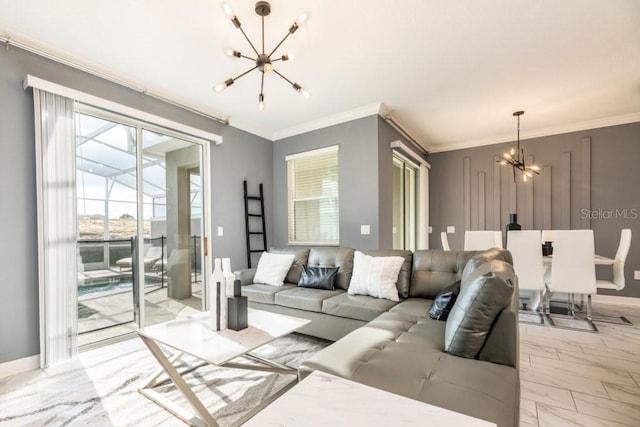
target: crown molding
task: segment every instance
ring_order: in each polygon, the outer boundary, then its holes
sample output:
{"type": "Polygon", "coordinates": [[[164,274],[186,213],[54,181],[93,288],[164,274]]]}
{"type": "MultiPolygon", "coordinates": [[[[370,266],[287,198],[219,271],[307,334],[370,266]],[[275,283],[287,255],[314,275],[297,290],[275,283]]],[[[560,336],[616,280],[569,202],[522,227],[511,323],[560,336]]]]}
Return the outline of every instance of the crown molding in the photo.
{"type": "Polygon", "coordinates": [[[236,119],[233,117],[229,116],[228,121],[229,126],[233,127],[251,134],[262,138],[270,142],[273,141],[271,133],[261,128],[244,121],[236,119]]]}
{"type": "Polygon", "coordinates": [[[271,139],[275,141],[331,126],[374,115],[381,115],[388,110],[381,101],[376,103],[371,104],[336,114],[331,115],[304,123],[274,132],[271,139]]]}
{"type": "Polygon", "coordinates": [[[103,66],[98,66],[95,64],[91,64],[79,57],[70,53],[56,48],[46,43],[40,42],[16,32],[10,31],[0,28],[0,42],[4,43],[7,50],[12,46],[75,69],[97,77],[147,96],[158,100],[225,125],[229,124],[228,118],[223,118],[222,115],[216,115],[191,107],[177,99],[165,94],[160,90],[152,90],[132,80],[127,79],[119,74],[103,66]]]}
{"type": "MultiPolygon", "coordinates": [[[[640,112],[574,123],[565,125],[554,126],[525,132],[521,132],[520,141],[524,140],[592,129],[627,124],[636,122],[640,122],[640,112]]],[[[429,145],[428,150],[432,153],[450,151],[502,143],[515,141],[513,134],[483,138],[472,140],[450,143],[429,145]]]]}

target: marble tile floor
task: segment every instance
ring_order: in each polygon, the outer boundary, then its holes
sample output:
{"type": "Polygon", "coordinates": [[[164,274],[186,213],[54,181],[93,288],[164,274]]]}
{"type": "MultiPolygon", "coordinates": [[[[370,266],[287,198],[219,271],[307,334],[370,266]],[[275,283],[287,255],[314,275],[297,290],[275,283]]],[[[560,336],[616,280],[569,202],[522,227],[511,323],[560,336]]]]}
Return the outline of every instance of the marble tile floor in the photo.
{"type": "MultiPolygon", "coordinates": [[[[640,309],[634,307],[594,305],[594,310],[599,313],[625,315],[634,325],[628,326],[597,322],[600,333],[592,333],[525,324],[520,324],[521,402],[520,427],[538,426],[543,427],[597,427],[640,426],[640,309]]],[[[0,427],[11,426],[105,425],[109,426],[140,425],[183,425],[179,421],[137,393],[136,387],[156,365],[138,340],[131,340],[82,353],[80,357],[85,369],[76,370],[81,374],[68,382],[62,375],[33,371],[0,379],[0,427]],[[2,420],[3,414],[29,413],[27,418],[2,420]],[[85,395],[93,393],[101,397],[96,401],[73,394],[85,395]],[[75,399],[81,404],[64,409],[64,405],[75,399]],[[136,410],[135,416],[129,419],[127,408],[136,410]],[[69,397],[58,403],[60,393],[69,397]],[[20,403],[20,411],[15,411],[16,398],[20,403]],[[112,375],[115,371],[126,375],[112,375]]],[[[223,398],[229,403],[231,392],[223,398]]]]}
{"type": "Polygon", "coordinates": [[[640,426],[640,307],[594,304],[594,312],[609,315],[623,315],[632,322],[632,326],[595,322],[600,333],[577,331],[520,323],[521,398],[520,427],[538,426],[543,427],[597,427],[640,426]]]}

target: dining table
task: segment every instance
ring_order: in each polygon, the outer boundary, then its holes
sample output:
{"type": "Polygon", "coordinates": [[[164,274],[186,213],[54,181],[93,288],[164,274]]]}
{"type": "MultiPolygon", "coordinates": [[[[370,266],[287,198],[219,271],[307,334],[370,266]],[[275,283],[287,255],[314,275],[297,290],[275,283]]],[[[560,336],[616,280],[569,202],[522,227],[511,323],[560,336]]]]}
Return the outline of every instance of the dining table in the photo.
{"type": "MultiPolygon", "coordinates": [[[[527,307],[531,310],[535,311],[540,305],[542,301],[543,292],[536,292],[530,297],[527,307]]],[[[595,254],[594,257],[594,265],[613,265],[615,261],[614,259],[599,255],[595,254]]],[[[546,268],[545,277],[549,276],[553,258],[553,255],[546,255],[542,257],[543,264],[546,268]]]]}
{"type": "MultiPolygon", "coordinates": [[[[597,255],[594,255],[594,261],[595,265],[612,265],[615,263],[615,259],[610,258],[599,255],[595,254],[597,255]]],[[[543,264],[548,265],[552,264],[553,255],[547,255],[542,257],[543,260],[543,264]]]]}

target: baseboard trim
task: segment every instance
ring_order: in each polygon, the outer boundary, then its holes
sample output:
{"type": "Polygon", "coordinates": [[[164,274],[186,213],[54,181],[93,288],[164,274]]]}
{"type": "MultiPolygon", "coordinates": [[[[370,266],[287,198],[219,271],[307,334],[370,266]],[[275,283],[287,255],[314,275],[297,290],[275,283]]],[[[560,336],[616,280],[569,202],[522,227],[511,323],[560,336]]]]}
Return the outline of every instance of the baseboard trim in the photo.
{"type": "Polygon", "coordinates": [[[40,366],[40,354],[35,355],[2,363],[0,363],[0,378],[1,378],[39,368],[40,366]]]}
{"type": "Polygon", "coordinates": [[[622,305],[629,306],[640,307],[640,298],[619,296],[609,295],[593,295],[591,300],[595,303],[599,303],[617,305],[622,305]]]}

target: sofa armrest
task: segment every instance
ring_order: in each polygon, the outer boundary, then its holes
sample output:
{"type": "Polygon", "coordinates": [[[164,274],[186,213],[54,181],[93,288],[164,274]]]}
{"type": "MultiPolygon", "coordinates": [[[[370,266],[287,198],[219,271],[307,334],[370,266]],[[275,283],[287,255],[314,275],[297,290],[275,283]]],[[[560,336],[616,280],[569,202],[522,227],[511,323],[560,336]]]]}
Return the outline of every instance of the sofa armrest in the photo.
{"type": "Polygon", "coordinates": [[[234,272],[236,280],[240,280],[241,281],[241,285],[248,285],[253,284],[254,277],[257,269],[256,268],[252,268],[250,269],[246,269],[238,270],[234,272]]]}

